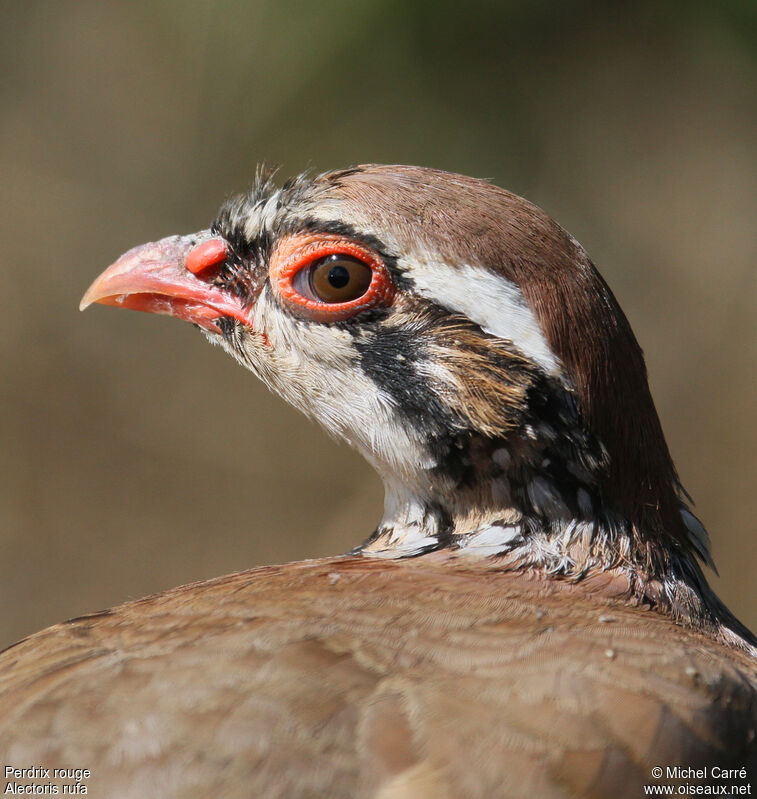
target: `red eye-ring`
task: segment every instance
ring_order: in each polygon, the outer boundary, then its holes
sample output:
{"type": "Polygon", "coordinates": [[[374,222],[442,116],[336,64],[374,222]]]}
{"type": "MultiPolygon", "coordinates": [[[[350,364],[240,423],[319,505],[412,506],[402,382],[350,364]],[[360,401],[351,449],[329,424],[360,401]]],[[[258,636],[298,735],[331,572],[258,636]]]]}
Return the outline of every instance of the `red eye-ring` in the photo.
{"type": "Polygon", "coordinates": [[[389,304],[394,296],[395,287],[390,274],[383,261],[373,250],[348,238],[329,234],[303,234],[285,238],[277,247],[271,258],[270,277],[279,295],[290,310],[307,319],[319,322],[343,321],[379,304],[389,304]]]}

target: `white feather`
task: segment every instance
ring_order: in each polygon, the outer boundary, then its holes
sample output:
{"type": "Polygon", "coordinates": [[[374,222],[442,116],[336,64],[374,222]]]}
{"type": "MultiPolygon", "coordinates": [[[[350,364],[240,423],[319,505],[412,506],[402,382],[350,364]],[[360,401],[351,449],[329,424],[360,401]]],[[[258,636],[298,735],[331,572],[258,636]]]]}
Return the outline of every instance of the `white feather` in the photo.
{"type": "Polygon", "coordinates": [[[552,352],[536,319],[526,302],[518,286],[488,269],[469,265],[451,266],[440,262],[417,260],[408,271],[418,294],[450,310],[464,314],[486,332],[509,341],[551,375],[560,375],[559,361],[552,352]]]}

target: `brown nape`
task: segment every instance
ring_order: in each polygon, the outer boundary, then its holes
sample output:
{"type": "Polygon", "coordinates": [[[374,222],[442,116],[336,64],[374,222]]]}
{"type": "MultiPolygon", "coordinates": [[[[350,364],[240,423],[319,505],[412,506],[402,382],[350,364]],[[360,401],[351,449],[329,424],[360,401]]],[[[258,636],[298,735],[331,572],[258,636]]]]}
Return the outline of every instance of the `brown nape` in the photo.
{"type": "Polygon", "coordinates": [[[558,356],[577,393],[585,425],[604,442],[610,457],[610,467],[601,487],[609,505],[631,521],[637,532],[637,553],[647,564],[664,557],[660,543],[691,549],[680,513],[678,479],[648,386],[643,354],[628,322],[610,290],[580,245],[545,213],[519,196],[476,179],[416,167],[371,165],[326,176],[323,180],[335,188],[325,192],[346,201],[356,216],[371,220],[372,226],[389,232],[410,249],[436,252],[448,264],[478,264],[499,273],[518,286],[540,324],[551,350],[558,356]]]}

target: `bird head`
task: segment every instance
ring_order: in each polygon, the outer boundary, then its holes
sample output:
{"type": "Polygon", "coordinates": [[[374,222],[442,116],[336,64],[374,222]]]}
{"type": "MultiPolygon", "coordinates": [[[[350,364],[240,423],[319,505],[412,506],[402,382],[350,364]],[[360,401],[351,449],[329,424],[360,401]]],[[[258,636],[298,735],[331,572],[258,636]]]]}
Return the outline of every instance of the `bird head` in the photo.
{"type": "Polygon", "coordinates": [[[511,555],[519,562],[569,574],[623,562],[641,571],[663,572],[680,559],[708,558],[706,533],[682,500],[680,486],[649,391],[642,352],[616,300],[579,243],[536,206],[485,181],[423,168],[368,165],[275,185],[271,176],[260,173],[251,192],[226,202],[210,228],[190,236],[175,236],[130,250],[95,280],[82,301],[82,308],[94,302],[175,316],[192,322],[287,401],[359,450],[379,472],[386,486],[385,514],[374,533],[357,551],[373,556],[406,557],[444,548],[477,555],[511,555]]]}

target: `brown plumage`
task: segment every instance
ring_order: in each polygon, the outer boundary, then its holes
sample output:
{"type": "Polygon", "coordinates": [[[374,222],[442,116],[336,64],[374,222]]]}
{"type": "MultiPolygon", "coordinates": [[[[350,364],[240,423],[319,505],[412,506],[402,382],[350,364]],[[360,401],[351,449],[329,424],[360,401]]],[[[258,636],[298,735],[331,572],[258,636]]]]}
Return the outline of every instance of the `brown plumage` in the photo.
{"type": "MultiPolygon", "coordinates": [[[[757,661],[754,637],[728,611],[708,586],[698,561],[708,559],[706,532],[686,506],[648,389],[642,353],[614,297],[577,242],[527,201],[479,180],[413,167],[367,166],[289,182],[279,189],[262,176],[249,195],[227,202],[210,230],[135,248],[95,281],[82,304],[96,301],[187,318],[290,402],[363,452],[386,482],[386,512],[372,536],[348,556],[257,569],[180,588],[56,625],[0,654],[0,758],[10,766],[90,767],[89,794],[110,797],[365,797],[371,799],[638,797],[668,768],[747,768],[746,786],[757,772],[757,661]]],[[[710,769],[699,782],[725,785],[710,769]]]]}
{"type": "Polygon", "coordinates": [[[651,611],[643,612],[610,595],[623,586],[549,582],[431,555],[390,563],[351,557],[264,568],[184,587],[50,628],[6,651],[0,676],[0,750],[6,763],[91,767],[90,795],[113,798],[139,796],[303,797],[307,796],[404,798],[473,797],[637,797],[657,764],[755,768],[756,671],[754,660],[651,611]]]}

